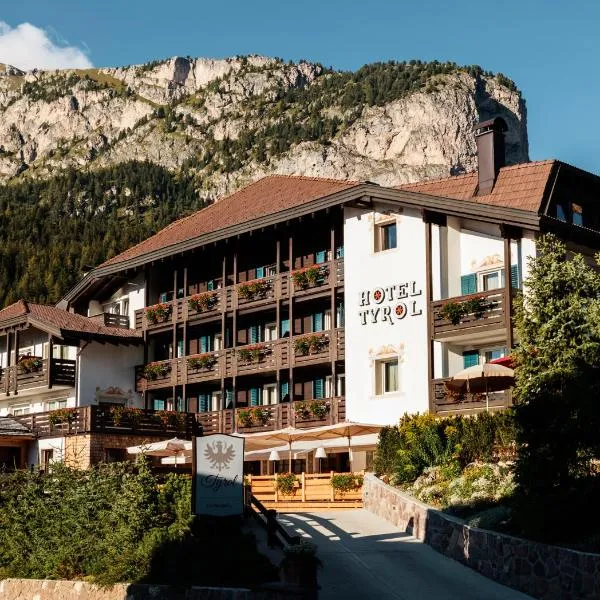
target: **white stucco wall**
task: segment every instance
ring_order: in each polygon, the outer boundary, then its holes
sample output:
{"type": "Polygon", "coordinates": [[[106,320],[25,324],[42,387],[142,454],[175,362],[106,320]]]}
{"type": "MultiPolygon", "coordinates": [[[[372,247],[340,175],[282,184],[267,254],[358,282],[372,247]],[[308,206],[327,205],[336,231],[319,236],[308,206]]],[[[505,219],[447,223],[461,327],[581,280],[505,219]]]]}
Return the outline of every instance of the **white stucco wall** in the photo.
{"type": "Polygon", "coordinates": [[[87,406],[95,403],[97,387],[103,390],[109,387],[116,387],[127,393],[131,390],[134,398],[133,405],[141,406],[141,402],[135,392],[135,381],[134,368],[143,362],[143,348],[139,346],[117,346],[110,344],[101,344],[97,342],[91,342],[80,352],[78,360],[78,402],[80,406],[87,406]]]}
{"type": "Polygon", "coordinates": [[[60,437],[58,438],[48,438],[40,439],[30,445],[28,456],[28,465],[36,465],[40,464],[41,458],[41,454],[43,450],[53,450],[53,462],[59,462],[64,460],[64,455],[65,437],[60,437]]]}
{"type": "Polygon", "coordinates": [[[346,412],[348,420],[386,424],[394,423],[405,413],[425,412],[428,408],[427,340],[425,294],[425,226],[418,211],[408,210],[397,216],[397,249],[374,253],[373,246],[375,221],[382,215],[358,209],[345,208],[345,227],[344,232],[345,260],[346,412]],[[399,392],[376,396],[374,367],[376,358],[399,356],[399,392]],[[407,313],[402,319],[396,318],[395,309],[400,303],[406,305],[407,313]],[[373,292],[378,288],[383,288],[384,299],[378,305],[373,298],[373,292]],[[370,304],[364,305],[365,292],[369,293],[370,304]],[[407,297],[399,298],[404,290],[407,297]]]}
{"type": "Polygon", "coordinates": [[[128,282],[116,291],[109,297],[100,299],[96,298],[90,301],[88,307],[88,316],[95,316],[103,313],[105,304],[120,300],[127,298],[129,301],[129,308],[127,315],[130,321],[130,327],[135,329],[135,311],[144,307],[145,295],[145,284],[143,274],[139,274],[136,278],[128,282]]]}

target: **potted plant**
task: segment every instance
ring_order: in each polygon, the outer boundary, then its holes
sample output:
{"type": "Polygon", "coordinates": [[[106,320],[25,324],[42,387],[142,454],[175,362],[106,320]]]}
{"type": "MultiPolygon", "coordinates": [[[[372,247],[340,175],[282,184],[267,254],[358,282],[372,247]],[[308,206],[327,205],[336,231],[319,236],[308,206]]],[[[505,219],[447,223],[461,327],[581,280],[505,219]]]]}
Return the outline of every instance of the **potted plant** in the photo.
{"type": "Polygon", "coordinates": [[[267,425],[271,417],[271,410],[257,406],[252,408],[251,411],[252,422],[256,425],[261,426],[267,425]]]}
{"type": "Polygon", "coordinates": [[[37,357],[30,357],[28,356],[21,359],[18,364],[19,368],[22,373],[30,373],[37,372],[41,371],[43,366],[43,360],[37,357]]]}
{"type": "Polygon", "coordinates": [[[340,473],[332,475],[330,483],[335,492],[342,496],[351,491],[359,489],[362,487],[364,480],[363,476],[359,474],[349,473],[340,473]]]}
{"type": "Polygon", "coordinates": [[[315,399],[310,402],[310,412],[314,418],[319,420],[324,419],[329,412],[330,408],[328,403],[324,400],[320,399],[315,399]]]}
{"type": "Polygon", "coordinates": [[[295,416],[301,420],[308,420],[311,416],[311,412],[309,404],[305,401],[295,403],[294,408],[295,416]]]}
{"type": "Polygon", "coordinates": [[[170,303],[161,303],[148,307],[145,310],[146,318],[149,324],[155,324],[164,322],[168,320],[171,315],[172,311],[172,307],[170,303]]]}
{"type": "Polygon", "coordinates": [[[253,423],[253,416],[251,410],[243,409],[238,411],[237,415],[238,423],[241,427],[252,427],[253,423]]]}
{"type": "Polygon", "coordinates": [[[207,293],[196,294],[191,296],[188,300],[188,307],[193,310],[197,312],[202,312],[210,310],[214,308],[217,303],[217,292],[205,292],[207,293]]]}
{"type": "Polygon", "coordinates": [[[49,413],[48,417],[48,421],[51,428],[58,424],[66,423],[70,426],[75,420],[77,416],[77,408],[62,408],[53,411],[49,413]]]}
{"type": "Polygon", "coordinates": [[[209,370],[213,368],[216,363],[216,356],[213,354],[207,353],[209,354],[202,354],[198,355],[188,358],[187,363],[189,368],[193,370],[197,370],[204,369],[209,370]]]}
{"type": "Polygon", "coordinates": [[[159,378],[163,378],[167,376],[171,369],[171,365],[166,362],[154,362],[147,364],[144,368],[144,378],[151,380],[155,380],[159,378]]]}
{"type": "Polygon", "coordinates": [[[463,317],[472,314],[477,318],[481,318],[486,310],[490,309],[492,305],[487,303],[485,297],[481,296],[477,296],[461,302],[449,301],[444,304],[440,311],[440,316],[454,325],[458,325],[463,317]]]}
{"type": "Polygon", "coordinates": [[[290,496],[295,495],[296,491],[299,486],[299,482],[298,478],[295,474],[291,473],[284,473],[276,475],[275,485],[274,483],[276,491],[279,493],[286,496],[290,496]]]}
{"type": "Polygon", "coordinates": [[[311,589],[316,591],[318,587],[317,582],[317,570],[322,564],[316,554],[317,548],[315,544],[301,540],[298,544],[287,547],[284,551],[284,557],[280,565],[282,576],[282,581],[288,584],[294,585],[304,589],[311,589]]]}

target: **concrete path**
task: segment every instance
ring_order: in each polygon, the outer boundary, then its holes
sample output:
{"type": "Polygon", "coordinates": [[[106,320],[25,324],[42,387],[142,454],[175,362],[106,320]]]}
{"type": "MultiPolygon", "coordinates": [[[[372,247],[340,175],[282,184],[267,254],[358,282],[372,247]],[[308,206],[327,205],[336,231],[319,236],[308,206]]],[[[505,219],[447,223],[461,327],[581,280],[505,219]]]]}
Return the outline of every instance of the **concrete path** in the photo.
{"type": "Polygon", "coordinates": [[[291,531],[318,545],[318,554],[323,564],[319,577],[321,588],[319,596],[320,600],[374,599],[379,600],[524,600],[531,597],[501,585],[450,559],[445,557],[401,531],[386,521],[365,510],[327,511],[312,513],[280,514],[277,519],[291,531]]]}

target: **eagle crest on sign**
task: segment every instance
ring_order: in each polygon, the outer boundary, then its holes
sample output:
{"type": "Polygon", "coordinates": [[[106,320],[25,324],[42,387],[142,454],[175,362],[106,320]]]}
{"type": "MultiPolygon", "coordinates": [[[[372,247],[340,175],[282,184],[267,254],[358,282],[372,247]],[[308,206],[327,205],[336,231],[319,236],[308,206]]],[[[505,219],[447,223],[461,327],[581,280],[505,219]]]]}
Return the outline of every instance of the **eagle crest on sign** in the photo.
{"type": "Polygon", "coordinates": [[[235,456],[235,452],[233,444],[228,444],[222,441],[217,441],[212,443],[207,444],[204,450],[204,456],[210,463],[211,469],[217,469],[220,473],[222,469],[230,469],[230,464],[233,460],[235,456]]]}

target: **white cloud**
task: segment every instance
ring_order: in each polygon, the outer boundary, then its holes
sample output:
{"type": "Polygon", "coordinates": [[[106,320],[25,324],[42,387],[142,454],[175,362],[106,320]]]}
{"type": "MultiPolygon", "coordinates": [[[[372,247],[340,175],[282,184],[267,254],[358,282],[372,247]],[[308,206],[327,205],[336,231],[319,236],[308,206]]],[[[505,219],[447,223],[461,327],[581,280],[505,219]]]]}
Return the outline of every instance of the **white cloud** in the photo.
{"type": "Polygon", "coordinates": [[[70,46],[53,41],[46,31],[29,23],[23,23],[13,28],[4,22],[0,20],[0,62],[14,66],[23,70],[29,70],[34,68],[43,69],[72,68],[90,68],[92,64],[83,50],[75,46],[70,46]]]}

